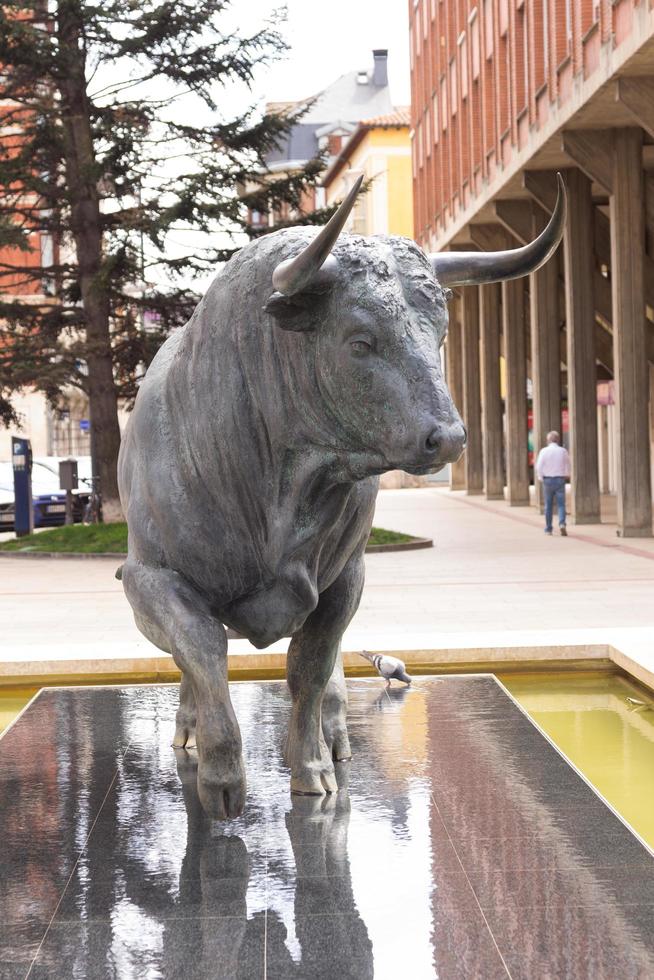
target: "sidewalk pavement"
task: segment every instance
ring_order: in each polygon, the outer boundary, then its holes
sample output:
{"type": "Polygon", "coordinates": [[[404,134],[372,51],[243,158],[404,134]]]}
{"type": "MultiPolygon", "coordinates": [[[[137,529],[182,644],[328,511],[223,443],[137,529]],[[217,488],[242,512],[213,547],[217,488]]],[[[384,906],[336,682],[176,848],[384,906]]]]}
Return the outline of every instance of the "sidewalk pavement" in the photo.
{"type": "MultiPolygon", "coordinates": [[[[617,539],[614,525],[570,527],[568,538],[544,535],[542,519],[533,507],[510,508],[507,504],[441,489],[383,490],[378,499],[375,525],[434,539],[434,549],[366,555],[367,578],[361,605],[344,638],[343,650],[414,651],[414,660],[427,651],[439,651],[439,661],[460,660],[552,659],[546,648],[556,645],[558,657],[572,659],[603,656],[613,646],[654,674],[654,539],[617,539]]],[[[38,663],[86,665],[119,660],[126,670],[143,669],[144,658],[162,657],[137,631],[120,584],[113,576],[120,559],[70,560],[0,558],[0,673],[13,673],[16,663],[33,673],[38,663]]],[[[245,640],[230,641],[230,655],[251,655],[253,666],[266,660],[245,640]]],[[[286,651],[286,640],[269,647],[265,655],[286,651]]]]}

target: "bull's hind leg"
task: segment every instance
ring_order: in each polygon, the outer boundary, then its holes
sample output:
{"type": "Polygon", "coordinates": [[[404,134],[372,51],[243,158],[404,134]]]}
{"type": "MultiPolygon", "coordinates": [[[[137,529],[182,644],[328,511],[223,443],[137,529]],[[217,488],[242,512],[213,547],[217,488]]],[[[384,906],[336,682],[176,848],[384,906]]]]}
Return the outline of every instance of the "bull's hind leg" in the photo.
{"type": "Polygon", "coordinates": [[[348,701],[340,642],[335,664],[324,694],[321,711],[323,734],[329,751],[335,761],[343,761],[351,758],[351,752],[346,723],[348,701]]]}
{"type": "MultiPolygon", "coordinates": [[[[227,679],[227,639],[223,625],[213,617],[205,599],[178,574],[166,569],[149,567],[129,558],[123,567],[122,579],[127,597],[134,611],[136,622],[142,632],[158,646],[170,652],[190,689],[197,713],[198,791],[203,807],[209,815],[219,819],[238,816],[242,812],[245,799],[245,782],[240,733],[229,695],[227,679]]],[[[187,697],[180,709],[189,710],[192,703],[187,686],[182,693],[187,697]]],[[[189,716],[182,714],[177,720],[189,721],[189,716]]]]}
{"type": "Polygon", "coordinates": [[[291,790],[298,793],[319,794],[338,791],[331,752],[338,758],[347,758],[350,754],[345,719],[347,701],[342,670],[338,665],[341,638],[359,603],[364,577],[363,561],[360,554],[352,558],[339,577],[320,597],[316,608],[292,639],[287,656],[287,677],[292,699],[292,710],[287,743],[287,762],[291,769],[291,790]]]}
{"type": "Polygon", "coordinates": [[[185,748],[189,749],[196,748],[196,734],[197,712],[192,684],[189,677],[183,672],[180,684],[180,705],[176,715],[176,729],[172,745],[176,748],[185,748]]]}

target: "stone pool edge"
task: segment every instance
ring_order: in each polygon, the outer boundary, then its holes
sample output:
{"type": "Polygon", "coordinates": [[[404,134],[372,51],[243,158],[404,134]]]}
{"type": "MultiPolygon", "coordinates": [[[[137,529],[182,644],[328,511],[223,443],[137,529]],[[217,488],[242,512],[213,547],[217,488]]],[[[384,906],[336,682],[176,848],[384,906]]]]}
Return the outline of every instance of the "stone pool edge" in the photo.
{"type": "MultiPolygon", "coordinates": [[[[627,642],[618,646],[614,643],[551,643],[486,646],[447,646],[409,650],[366,647],[371,652],[381,652],[401,658],[415,673],[489,673],[514,671],[620,669],[654,691],[654,657],[636,644],[627,642]]],[[[55,659],[16,659],[0,661],[0,688],[29,684],[52,685],[71,683],[125,681],[132,683],[177,681],[179,674],[170,655],[159,654],[151,656],[128,656],[106,657],[60,656],[55,659]]],[[[236,651],[229,652],[229,675],[231,680],[271,679],[284,677],[286,653],[278,651],[236,651]]],[[[369,676],[371,671],[354,650],[346,650],[343,655],[347,676],[369,676]]]]}

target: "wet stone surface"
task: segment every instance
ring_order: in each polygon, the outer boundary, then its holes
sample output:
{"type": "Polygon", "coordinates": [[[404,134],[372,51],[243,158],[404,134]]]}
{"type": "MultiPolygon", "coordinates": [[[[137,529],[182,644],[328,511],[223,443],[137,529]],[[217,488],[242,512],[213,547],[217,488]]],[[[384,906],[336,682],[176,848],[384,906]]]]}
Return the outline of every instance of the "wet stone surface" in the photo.
{"type": "Polygon", "coordinates": [[[654,858],[559,756],[491,677],[419,678],[410,689],[386,689],[377,680],[349,682],[352,762],[337,765],[340,793],[326,798],[289,796],[289,775],[280,758],[290,704],[284,683],[241,683],[230,688],[243,733],[248,779],[248,805],[242,818],[222,825],[206,819],[195,790],[196,758],[170,746],[178,691],[172,686],[45,691],[0,741],[0,978],[230,978],[297,980],[395,978],[641,978],[654,976],[654,858]]]}

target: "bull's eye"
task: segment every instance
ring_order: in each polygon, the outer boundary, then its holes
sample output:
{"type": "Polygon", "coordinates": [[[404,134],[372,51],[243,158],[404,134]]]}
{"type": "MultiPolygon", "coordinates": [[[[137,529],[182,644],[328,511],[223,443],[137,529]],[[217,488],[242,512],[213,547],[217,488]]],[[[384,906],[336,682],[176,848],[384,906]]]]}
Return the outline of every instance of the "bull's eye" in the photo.
{"type": "Polygon", "coordinates": [[[370,353],[373,348],[372,343],[368,340],[360,337],[356,337],[350,341],[350,348],[353,353],[358,356],[363,356],[370,353]]]}

